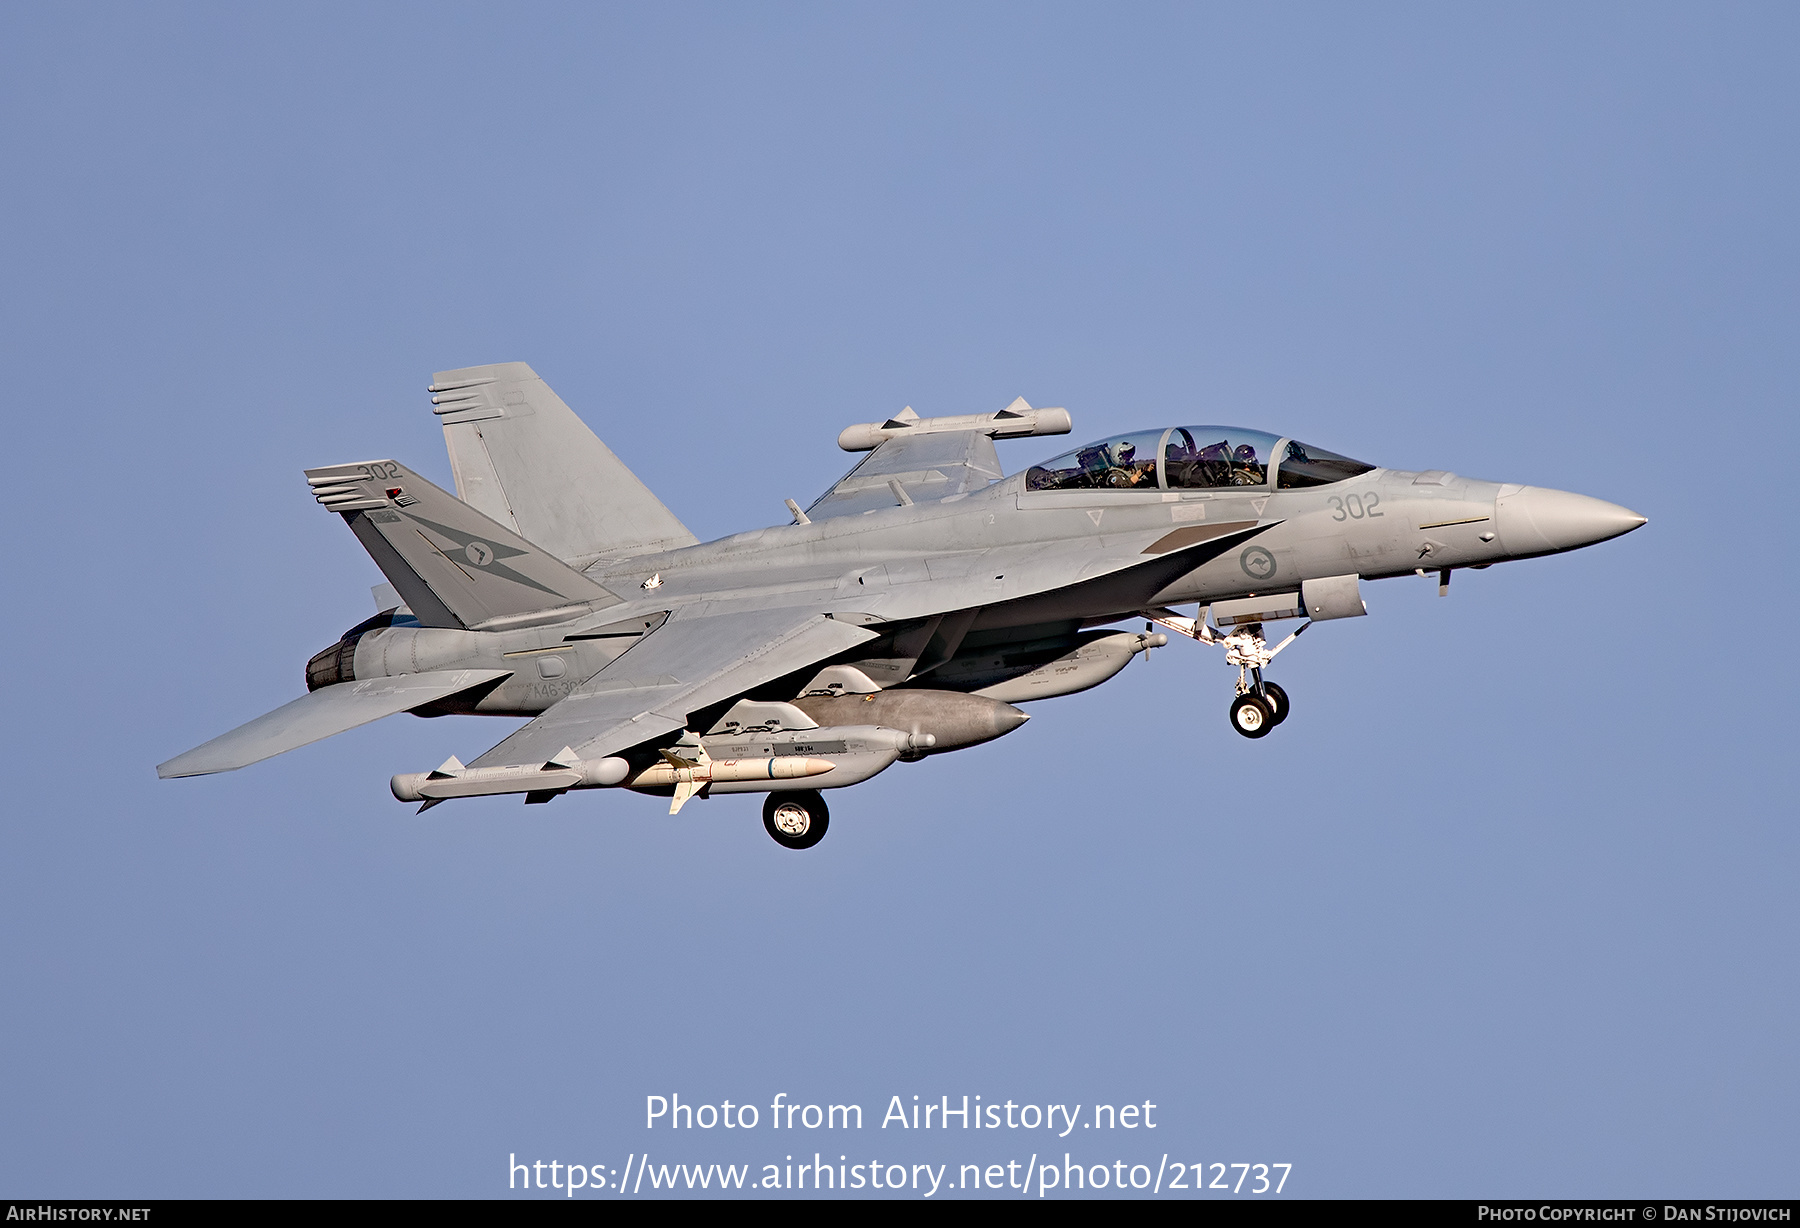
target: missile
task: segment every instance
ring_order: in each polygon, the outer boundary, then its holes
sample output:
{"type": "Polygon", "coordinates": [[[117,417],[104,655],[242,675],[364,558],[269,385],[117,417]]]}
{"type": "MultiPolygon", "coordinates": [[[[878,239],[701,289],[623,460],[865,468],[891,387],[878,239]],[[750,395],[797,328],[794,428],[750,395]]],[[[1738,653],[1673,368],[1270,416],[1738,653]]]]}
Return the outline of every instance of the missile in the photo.
{"type": "Polygon", "coordinates": [[[675,787],[675,800],[669,813],[677,813],[686,800],[712,783],[800,779],[829,772],[838,766],[828,760],[805,756],[776,756],[765,758],[712,760],[701,747],[693,760],[663,750],[663,762],[645,767],[633,775],[626,759],[614,757],[583,761],[567,747],[548,762],[467,769],[453,756],[432,772],[395,775],[390,782],[393,795],[402,802],[423,801],[426,807],[455,798],[523,793],[556,793],[572,789],[620,786],[635,788],[675,787]]]}
{"type": "Polygon", "coordinates": [[[828,760],[802,756],[777,756],[769,758],[708,760],[704,762],[680,760],[679,764],[667,762],[651,765],[626,781],[626,788],[664,787],[686,783],[700,784],[762,780],[790,780],[819,775],[834,769],[836,765],[828,760]]]}
{"type": "Polygon", "coordinates": [[[659,752],[665,762],[644,768],[627,782],[628,787],[639,788],[674,786],[674,791],[669,814],[677,814],[687,800],[710,784],[757,780],[793,780],[822,774],[834,769],[837,765],[827,760],[804,756],[774,756],[769,758],[712,760],[703,745],[696,748],[695,758],[689,759],[665,750],[659,752]]]}
{"type": "Polygon", "coordinates": [[[515,793],[558,792],[574,788],[610,787],[620,784],[631,771],[628,762],[615,756],[584,762],[568,747],[544,764],[505,765],[485,768],[466,768],[453,756],[432,772],[394,775],[390,787],[395,797],[403,802],[424,801],[427,806],[454,798],[515,793]]]}

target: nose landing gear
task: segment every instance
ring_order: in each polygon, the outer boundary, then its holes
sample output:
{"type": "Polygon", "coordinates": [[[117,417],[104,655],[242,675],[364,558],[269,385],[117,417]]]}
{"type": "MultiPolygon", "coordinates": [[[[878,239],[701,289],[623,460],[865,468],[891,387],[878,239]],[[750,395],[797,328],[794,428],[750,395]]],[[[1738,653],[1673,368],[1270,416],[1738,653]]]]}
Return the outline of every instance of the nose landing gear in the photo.
{"type": "Polygon", "coordinates": [[[1225,645],[1227,663],[1239,666],[1239,676],[1230,712],[1231,726],[1243,736],[1259,739],[1286,719],[1291,708],[1287,694],[1278,684],[1264,680],[1262,671],[1274,657],[1310,625],[1310,621],[1303,624],[1273,649],[1269,648],[1262,634],[1262,623],[1249,623],[1223,636],[1203,623],[1197,624],[1225,645]]]}
{"type": "Polygon", "coordinates": [[[1228,633],[1206,624],[1204,610],[1200,619],[1190,619],[1165,609],[1145,612],[1150,621],[1205,643],[1224,645],[1227,664],[1239,666],[1239,675],[1228,715],[1233,729],[1248,738],[1261,738],[1286,719],[1291,708],[1286,691],[1277,684],[1265,680],[1262,672],[1274,658],[1313,623],[1309,619],[1272,649],[1267,644],[1260,621],[1237,625],[1228,633]]]}

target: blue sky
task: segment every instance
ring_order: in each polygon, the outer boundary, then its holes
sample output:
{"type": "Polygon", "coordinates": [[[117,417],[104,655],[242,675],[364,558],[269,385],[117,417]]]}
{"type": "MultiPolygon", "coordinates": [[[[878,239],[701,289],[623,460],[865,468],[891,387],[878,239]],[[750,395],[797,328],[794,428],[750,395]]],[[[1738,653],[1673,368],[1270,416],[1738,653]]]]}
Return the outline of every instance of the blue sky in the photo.
{"type": "MultiPolygon", "coordinates": [[[[1789,6],[145,6],[36,4],[0,13],[0,335],[9,395],[5,847],[0,882],[0,1192],[8,1196],[500,1195],[509,1155],[621,1166],[626,1156],[765,1164],[801,1148],[900,1161],[1002,1163],[1078,1141],[950,1134],[646,1134],[643,1100],[859,1102],[875,1117],[892,1096],[1159,1104],[1157,1133],[1080,1142],[1078,1159],[1292,1162],[1289,1192],[1317,1196],[1792,1196],[1800,1080],[1793,784],[1793,485],[1799,20],[1789,6]],[[397,718],[217,779],[158,782],[152,765],[300,693],[305,658],[370,613],[374,565],[306,493],[301,468],[386,455],[450,484],[424,386],[435,369],[527,360],[702,538],[783,521],[846,469],[836,432],[910,404],[924,414],[1067,405],[1081,437],[1175,422],[1242,422],[1380,463],[1579,490],[1646,513],[1646,529],[1587,552],[1459,575],[1448,600],[1423,580],[1367,585],[1371,619],[1319,627],[1278,663],[1295,716],[1258,743],[1227,729],[1231,672],[1209,650],[1176,644],[988,748],[904,766],[833,799],[831,836],[807,855],[776,848],[748,798],[697,803],[670,820],[653,798],[465,801],[417,819],[386,796],[386,777],[491,746],[510,722],[397,718]]],[[[1009,470],[1061,449],[1053,439],[1001,445],[1009,470]]]]}

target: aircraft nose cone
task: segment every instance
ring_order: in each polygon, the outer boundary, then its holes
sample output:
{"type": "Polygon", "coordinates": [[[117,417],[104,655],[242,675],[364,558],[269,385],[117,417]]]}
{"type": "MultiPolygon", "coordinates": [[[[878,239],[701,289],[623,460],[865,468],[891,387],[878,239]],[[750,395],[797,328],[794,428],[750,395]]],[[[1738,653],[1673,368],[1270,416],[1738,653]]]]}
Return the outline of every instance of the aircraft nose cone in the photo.
{"type": "Polygon", "coordinates": [[[1507,553],[1518,556],[1566,551],[1600,542],[1631,531],[1647,523],[1647,518],[1619,505],[1571,492],[1527,486],[1507,489],[1496,499],[1496,526],[1507,553]]]}

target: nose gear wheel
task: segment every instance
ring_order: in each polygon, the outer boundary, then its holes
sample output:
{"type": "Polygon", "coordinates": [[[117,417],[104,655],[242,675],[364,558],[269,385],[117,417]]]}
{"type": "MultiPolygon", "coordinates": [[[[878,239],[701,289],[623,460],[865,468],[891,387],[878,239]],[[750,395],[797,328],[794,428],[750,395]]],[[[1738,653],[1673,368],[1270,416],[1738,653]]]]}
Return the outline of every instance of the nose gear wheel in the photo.
{"type": "Polygon", "coordinates": [[[1245,694],[1234,699],[1230,707],[1230,717],[1233,728],[1245,737],[1260,738],[1272,730],[1276,722],[1269,705],[1261,698],[1253,694],[1245,694]]]}
{"type": "Polygon", "coordinates": [[[1279,725],[1286,719],[1290,707],[1287,692],[1277,684],[1264,680],[1263,685],[1263,693],[1262,697],[1271,709],[1271,725],[1279,725]]]}

